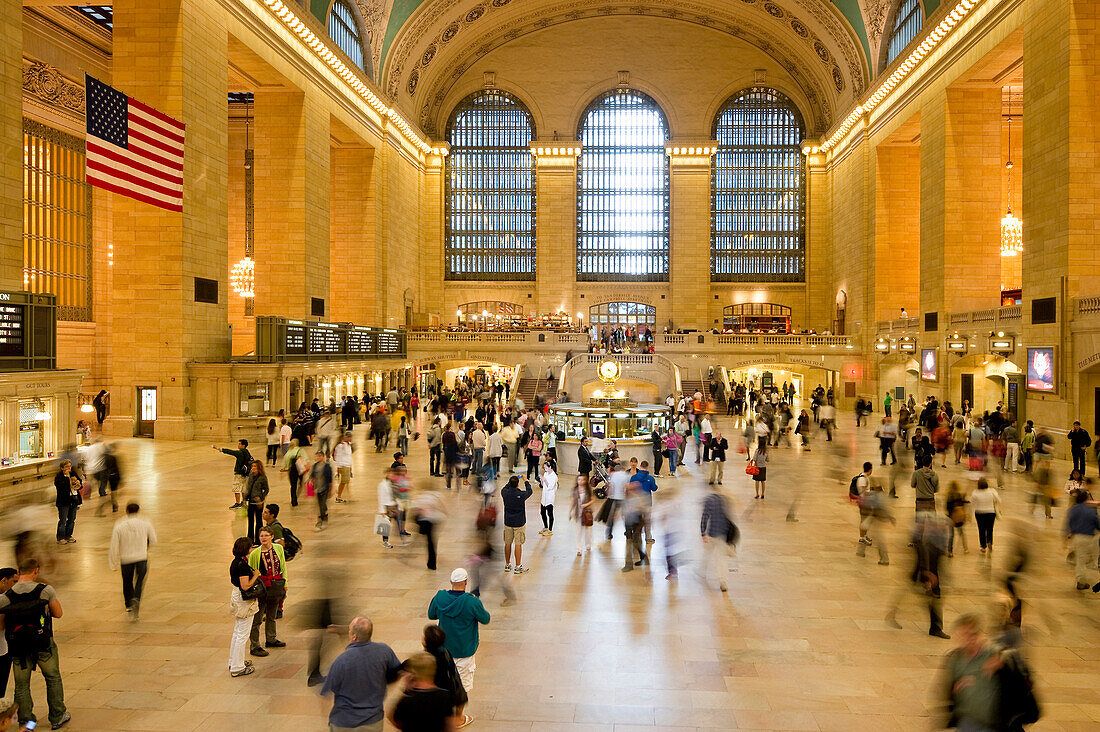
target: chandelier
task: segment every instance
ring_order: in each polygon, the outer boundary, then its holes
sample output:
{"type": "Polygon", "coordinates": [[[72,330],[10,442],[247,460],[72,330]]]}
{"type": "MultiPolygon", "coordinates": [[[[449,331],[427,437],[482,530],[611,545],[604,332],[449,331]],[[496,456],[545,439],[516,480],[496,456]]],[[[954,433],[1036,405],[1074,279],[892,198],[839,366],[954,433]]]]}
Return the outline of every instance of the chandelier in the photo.
{"type": "Polygon", "coordinates": [[[1019,255],[1022,251],[1023,247],[1022,240],[1022,221],[1012,213],[1010,208],[1005,216],[1001,219],[1001,245],[1000,252],[1002,257],[1010,257],[1019,255]]]}
{"type": "Polygon", "coordinates": [[[254,290],[255,280],[255,262],[251,257],[247,256],[234,265],[230,275],[230,284],[233,291],[242,297],[247,298],[254,298],[255,294],[254,290]]]}
{"type": "Polygon", "coordinates": [[[1013,257],[1021,254],[1023,249],[1022,238],[1022,221],[1012,213],[1011,207],[1012,177],[1013,162],[1012,157],[1011,130],[1011,114],[1008,114],[1008,159],[1005,164],[1009,180],[1009,206],[1006,214],[1001,220],[1001,232],[1000,253],[1002,257],[1013,257]]]}

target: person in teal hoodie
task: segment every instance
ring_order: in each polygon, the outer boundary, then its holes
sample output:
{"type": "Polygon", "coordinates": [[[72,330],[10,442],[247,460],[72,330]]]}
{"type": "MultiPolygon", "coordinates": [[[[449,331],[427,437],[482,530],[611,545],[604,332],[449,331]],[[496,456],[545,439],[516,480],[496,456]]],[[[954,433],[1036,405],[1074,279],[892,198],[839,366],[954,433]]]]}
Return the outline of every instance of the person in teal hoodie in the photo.
{"type": "MultiPolygon", "coordinates": [[[[466,592],[468,573],[464,568],[457,568],[450,574],[451,590],[439,590],[431,600],[428,610],[428,619],[437,620],[446,635],[444,646],[453,657],[460,679],[467,694],[471,693],[476,669],[475,656],[479,643],[479,623],[487,625],[490,621],[490,615],[483,605],[480,599],[466,592]]],[[[465,714],[457,727],[465,727],[473,721],[470,716],[465,714]]]]}

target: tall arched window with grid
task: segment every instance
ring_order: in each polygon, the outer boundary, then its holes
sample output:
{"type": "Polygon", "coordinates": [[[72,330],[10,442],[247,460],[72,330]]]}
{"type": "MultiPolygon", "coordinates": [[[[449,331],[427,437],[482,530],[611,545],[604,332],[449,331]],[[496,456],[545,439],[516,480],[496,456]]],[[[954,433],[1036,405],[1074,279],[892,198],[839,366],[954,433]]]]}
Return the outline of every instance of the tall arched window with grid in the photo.
{"type": "Polygon", "coordinates": [[[533,119],[527,107],[515,97],[503,91],[492,89],[475,92],[462,101],[451,115],[447,130],[450,152],[447,158],[446,194],[445,277],[450,280],[535,280],[535,173],[530,144],[535,135],[533,119]]]}
{"type": "Polygon", "coordinates": [[[768,88],[750,88],[735,95],[722,106],[715,119],[714,132],[718,147],[712,170],[712,279],[718,281],[801,282],[805,280],[805,168],[800,146],[805,133],[802,118],[794,103],[778,91],[768,88]]]}
{"type": "Polygon", "coordinates": [[[328,32],[330,37],[358,68],[365,69],[362,35],[354,11],[347,0],[334,0],[330,12],[328,20],[328,32]]]}
{"type": "Polygon", "coordinates": [[[627,89],[617,89],[601,96],[590,105],[581,119],[578,134],[582,147],[578,169],[577,280],[584,281],[667,281],[669,276],[669,161],[664,147],[669,135],[665,115],[655,101],[643,93],[627,89]]]}
{"type": "Polygon", "coordinates": [[[923,11],[920,0],[900,0],[895,12],[892,29],[887,44],[887,49],[883,68],[890,65],[908,44],[915,39],[924,22],[923,11]]]}

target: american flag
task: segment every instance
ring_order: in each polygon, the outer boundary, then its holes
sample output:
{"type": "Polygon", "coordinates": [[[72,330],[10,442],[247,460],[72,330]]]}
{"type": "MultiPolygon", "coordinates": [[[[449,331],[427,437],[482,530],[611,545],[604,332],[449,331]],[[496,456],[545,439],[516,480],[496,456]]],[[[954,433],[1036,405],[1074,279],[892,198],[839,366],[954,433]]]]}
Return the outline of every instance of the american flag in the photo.
{"type": "Polygon", "coordinates": [[[184,135],[185,125],[92,77],[86,75],[86,177],[89,184],[166,209],[178,212],[182,211],[184,135]]]}

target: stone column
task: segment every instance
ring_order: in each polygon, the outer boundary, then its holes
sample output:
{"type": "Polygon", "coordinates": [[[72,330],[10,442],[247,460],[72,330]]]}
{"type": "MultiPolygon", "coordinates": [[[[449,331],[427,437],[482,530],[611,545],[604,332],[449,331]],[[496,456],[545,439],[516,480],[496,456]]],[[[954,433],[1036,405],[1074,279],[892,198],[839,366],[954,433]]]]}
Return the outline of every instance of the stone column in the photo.
{"type": "Polygon", "coordinates": [[[832,321],[835,298],[830,277],[831,221],[829,209],[830,190],[826,155],[821,153],[809,153],[806,162],[806,253],[805,266],[807,295],[806,316],[801,322],[792,323],[801,327],[813,327],[820,332],[826,329],[825,324],[832,321]]]}
{"type": "Polygon", "coordinates": [[[331,171],[329,316],[332,320],[367,325],[377,324],[380,300],[385,296],[382,278],[378,276],[378,255],[375,234],[375,206],[372,183],[375,149],[367,146],[331,148],[331,171]]]}
{"type": "Polygon", "coordinates": [[[330,218],[329,209],[330,163],[330,115],[309,92],[265,90],[255,92],[254,121],[255,139],[255,204],[256,316],[275,315],[297,318],[311,317],[311,299],[318,298],[326,301],[325,319],[329,317],[330,218]]]}
{"type": "Polygon", "coordinates": [[[920,265],[921,253],[920,230],[920,145],[885,142],[877,146],[875,160],[874,243],[874,280],[875,296],[872,310],[867,315],[868,319],[877,321],[898,319],[903,308],[915,317],[920,313],[920,265]]]}
{"type": "MultiPolygon", "coordinates": [[[[425,162],[423,199],[421,203],[421,250],[424,256],[420,284],[421,292],[437,294],[423,296],[419,293],[412,293],[415,311],[423,313],[434,310],[440,314],[444,322],[450,322],[453,317],[448,318],[448,313],[441,307],[443,299],[439,296],[444,290],[445,263],[444,259],[445,219],[445,208],[444,199],[446,168],[446,155],[428,155],[425,162]]],[[[445,142],[438,145],[443,149],[450,148],[445,142]]]]}
{"type": "Polygon", "coordinates": [[[217,361],[229,358],[226,297],[227,225],[227,22],[219,6],[197,0],[117,0],[114,7],[112,86],[186,124],[183,213],[170,212],[120,195],[113,195],[114,286],[110,304],[113,321],[111,351],[115,356],[111,371],[112,414],[105,425],[111,434],[132,436],[136,425],[136,386],[158,387],[157,437],[188,440],[193,434],[191,394],[186,364],[190,361],[217,361]],[[203,304],[194,302],[195,276],[213,279],[220,282],[219,304],[203,304]]]}
{"type": "MultiPolygon", "coordinates": [[[[701,283],[710,283],[711,260],[711,174],[712,158],[717,149],[717,141],[692,139],[666,142],[666,151],[670,159],[670,258],[669,267],[670,315],[677,328],[708,329],[713,325],[708,318],[710,287],[700,287],[701,283]]],[[[663,314],[658,313],[658,324],[669,319],[663,314]]]]}
{"type": "Polygon", "coordinates": [[[921,112],[921,252],[921,310],[939,312],[941,327],[948,312],[962,312],[999,306],[1000,300],[1000,257],[999,250],[1002,165],[1000,143],[1002,107],[1001,93],[998,88],[950,87],[921,112]]]}
{"type": "Polygon", "coordinates": [[[22,96],[23,6],[16,0],[0,0],[0,93],[0,99],[4,100],[0,113],[0,289],[23,290],[23,147],[22,96]]]}
{"type": "Polygon", "coordinates": [[[530,147],[536,159],[536,261],[535,306],[527,309],[539,312],[555,312],[564,303],[569,313],[582,312],[587,323],[587,305],[576,298],[576,261],[577,159],[581,151],[581,143],[574,141],[533,141],[530,147]]]}

